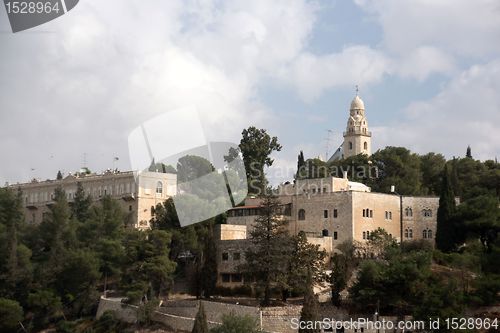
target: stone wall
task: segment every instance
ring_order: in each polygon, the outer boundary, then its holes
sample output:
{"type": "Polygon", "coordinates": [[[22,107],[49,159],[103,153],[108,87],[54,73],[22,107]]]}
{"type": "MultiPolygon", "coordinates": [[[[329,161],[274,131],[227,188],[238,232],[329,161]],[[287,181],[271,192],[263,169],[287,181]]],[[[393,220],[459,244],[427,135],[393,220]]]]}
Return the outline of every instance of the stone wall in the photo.
{"type": "Polygon", "coordinates": [[[280,307],[262,308],[262,329],[267,332],[273,332],[294,333],[298,331],[293,329],[292,328],[292,318],[300,318],[300,313],[303,306],[291,306],[287,307],[280,307]]]}
{"type": "Polygon", "coordinates": [[[138,307],[133,305],[125,304],[121,302],[122,298],[107,298],[101,297],[98,307],[96,315],[96,319],[100,318],[105,311],[111,311],[115,313],[116,317],[122,321],[129,323],[135,323],[137,320],[137,311],[138,307]]]}

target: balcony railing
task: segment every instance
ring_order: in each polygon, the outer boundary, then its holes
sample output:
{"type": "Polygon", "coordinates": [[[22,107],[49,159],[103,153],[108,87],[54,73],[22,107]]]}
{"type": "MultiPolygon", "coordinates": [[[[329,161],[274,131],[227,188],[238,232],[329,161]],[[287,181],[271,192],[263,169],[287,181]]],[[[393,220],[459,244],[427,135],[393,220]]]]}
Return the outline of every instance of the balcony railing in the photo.
{"type": "Polygon", "coordinates": [[[347,132],[343,132],[343,136],[345,137],[347,135],[362,135],[371,137],[372,135],[371,131],[365,131],[367,132],[360,130],[353,130],[355,131],[347,132]]]}

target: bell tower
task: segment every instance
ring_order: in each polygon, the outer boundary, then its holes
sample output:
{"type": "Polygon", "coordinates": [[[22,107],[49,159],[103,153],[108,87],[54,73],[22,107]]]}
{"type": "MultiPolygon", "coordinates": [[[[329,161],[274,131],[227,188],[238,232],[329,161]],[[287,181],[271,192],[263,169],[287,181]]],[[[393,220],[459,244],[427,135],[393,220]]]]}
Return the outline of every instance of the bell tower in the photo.
{"type": "Polygon", "coordinates": [[[371,155],[371,133],[368,129],[368,123],[365,114],[365,110],[364,103],[358,95],[358,90],[356,87],[356,95],[351,103],[349,118],[348,118],[346,130],[343,134],[344,139],[343,146],[343,158],[354,156],[360,154],[371,155]]]}

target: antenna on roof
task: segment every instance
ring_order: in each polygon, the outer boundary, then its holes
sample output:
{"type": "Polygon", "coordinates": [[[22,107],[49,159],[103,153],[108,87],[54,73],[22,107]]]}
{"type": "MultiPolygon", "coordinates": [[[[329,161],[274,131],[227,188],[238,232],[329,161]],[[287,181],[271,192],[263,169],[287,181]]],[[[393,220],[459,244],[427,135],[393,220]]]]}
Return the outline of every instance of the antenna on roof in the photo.
{"type": "Polygon", "coordinates": [[[356,96],[358,96],[359,91],[359,87],[360,86],[356,85],[355,84],[356,96]]]}

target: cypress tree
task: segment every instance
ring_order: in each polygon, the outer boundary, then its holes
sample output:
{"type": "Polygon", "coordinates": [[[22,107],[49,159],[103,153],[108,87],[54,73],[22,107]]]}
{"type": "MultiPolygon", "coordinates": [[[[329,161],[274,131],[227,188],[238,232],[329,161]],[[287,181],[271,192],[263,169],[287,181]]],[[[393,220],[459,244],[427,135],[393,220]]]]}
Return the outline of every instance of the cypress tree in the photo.
{"type": "Polygon", "coordinates": [[[305,178],[306,169],[306,165],[303,152],[301,150],[298,156],[297,167],[297,171],[295,179],[300,179],[305,178]]]}
{"type": "Polygon", "coordinates": [[[62,180],[63,178],[63,176],[60,170],[59,170],[56,177],[57,180],[62,180]]]}
{"type": "Polygon", "coordinates": [[[320,333],[320,327],[314,327],[315,323],[319,322],[318,310],[319,304],[315,294],[314,296],[313,286],[312,288],[312,282],[308,282],[309,285],[305,294],[303,306],[301,312],[300,318],[300,322],[304,322],[304,328],[299,328],[299,333],[320,333]]]}
{"type": "Polygon", "coordinates": [[[471,158],[472,160],[471,148],[472,147],[468,146],[466,152],[466,158],[471,158]]]}
{"type": "Polygon", "coordinates": [[[452,221],[452,217],[455,211],[456,205],[453,191],[449,177],[448,168],[446,164],[444,171],[442,181],[442,186],[437,216],[436,245],[438,249],[444,252],[448,252],[454,250],[456,239],[455,235],[456,231],[452,221]]]}
{"type": "Polygon", "coordinates": [[[202,302],[200,302],[198,312],[196,316],[193,328],[191,332],[194,333],[209,333],[207,319],[205,314],[204,307],[202,302]]]}

